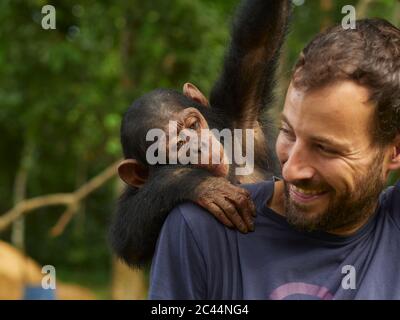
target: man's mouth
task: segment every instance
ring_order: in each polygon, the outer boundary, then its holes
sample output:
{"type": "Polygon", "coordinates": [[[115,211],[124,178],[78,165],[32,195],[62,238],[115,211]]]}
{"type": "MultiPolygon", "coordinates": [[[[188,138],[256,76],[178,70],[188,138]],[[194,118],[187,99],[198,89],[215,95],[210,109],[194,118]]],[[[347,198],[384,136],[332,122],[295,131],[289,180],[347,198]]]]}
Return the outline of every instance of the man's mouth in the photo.
{"type": "Polygon", "coordinates": [[[290,196],[295,202],[302,203],[308,203],[319,199],[328,193],[329,192],[325,189],[305,189],[297,187],[293,185],[289,185],[289,192],[290,196]]]}

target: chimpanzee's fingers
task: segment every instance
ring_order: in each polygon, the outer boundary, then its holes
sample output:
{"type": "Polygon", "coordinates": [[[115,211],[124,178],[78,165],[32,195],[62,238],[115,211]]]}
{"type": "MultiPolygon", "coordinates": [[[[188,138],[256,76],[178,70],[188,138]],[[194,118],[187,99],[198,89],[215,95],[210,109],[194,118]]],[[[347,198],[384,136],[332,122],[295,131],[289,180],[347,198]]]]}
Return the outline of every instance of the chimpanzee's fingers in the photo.
{"type": "Polygon", "coordinates": [[[236,200],[235,204],[237,209],[240,213],[243,219],[246,223],[248,228],[250,231],[254,231],[253,212],[254,209],[252,205],[252,200],[248,198],[246,198],[242,196],[238,196],[235,200],[236,200]]]}
{"type": "Polygon", "coordinates": [[[252,199],[250,197],[250,203],[252,215],[254,217],[258,216],[257,215],[257,210],[255,205],[252,199]]]}
{"type": "Polygon", "coordinates": [[[214,203],[208,203],[207,206],[207,210],[211,213],[212,213],[215,218],[219,221],[226,226],[230,228],[234,228],[234,226],[230,220],[227,217],[224,212],[219,206],[214,203]]]}
{"type": "Polygon", "coordinates": [[[244,194],[244,196],[247,200],[248,198],[248,203],[251,213],[253,217],[256,217],[257,213],[256,212],[256,208],[252,199],[249,192],[247,190],[241,189],[245,191],[244,194]]]}
{"type": "Polygon", "coordinates": [[[217,198],[216,200],[215,198],[215,203],[222,209],[227,217],[234,225],[239,231],[243,233],[247,233],[248,229],[244,221],[233,204],[228,200],[230,199],[222,198],[217,198]]]}
{"type": "Polygon", "coordinates": [[[238,189],[238,193],[239,193],[248,198],[250,198],[250,194],[249,191],[238,186],[233,186],[238,189]]]}
{"type": "Polygon", "coordinates": [[[225,198],[229,199],[234,205],[236,209],[246,224],[248,229],[249,230],[253,231],[254,227],[253,218],[255,210],[255,207],[250,196],[247,191],[242,189],[235,186],[231,186],[231,188],[227,188],[225,192],[225,198]]]}
{"type": "Polygon", "coordinates": [[[232,193],[243,197],[245,199],[240,199],[240,201],[248,202],[246,206],[251,213],[251,214],[254,218],[257,214],[256,213],[256,208],[251,198],[250,193],[248,190],[241,188],[237,186],[232,185],[233,190],[232,193]]]}
{"type": "Polygon", "coordinates": [[[247,198],[244,199],[246,199],[245,201],[246,205],[244,206],[248,211],[250,213],[248,213],[252,218],[252,219],[257,216],[256,210],[256,206],[255,206],[253,201],[251,197],[247,198]]]}

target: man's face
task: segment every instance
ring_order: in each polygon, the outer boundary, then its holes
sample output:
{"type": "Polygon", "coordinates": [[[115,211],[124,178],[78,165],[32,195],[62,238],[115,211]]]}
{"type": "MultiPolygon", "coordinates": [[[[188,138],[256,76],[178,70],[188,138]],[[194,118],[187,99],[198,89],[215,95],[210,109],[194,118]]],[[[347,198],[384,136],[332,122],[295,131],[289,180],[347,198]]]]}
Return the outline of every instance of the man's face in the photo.
{"type": "Polygon", "coordinates": [[[281,164],[285,188],[285,215],[290,223],[302,229],[329,231],[336,233],[346,233],[363,223],[372,213],[377,203],[378,196],[384,187],[387,171],[383,165],[386,152],[372,144],[374,105],[368,101],[368,90],[350,81],[343,81],[324,88],[304,93],[290,86],[282,115],[280,130],[276,146],[277,154],[281,164]]]}

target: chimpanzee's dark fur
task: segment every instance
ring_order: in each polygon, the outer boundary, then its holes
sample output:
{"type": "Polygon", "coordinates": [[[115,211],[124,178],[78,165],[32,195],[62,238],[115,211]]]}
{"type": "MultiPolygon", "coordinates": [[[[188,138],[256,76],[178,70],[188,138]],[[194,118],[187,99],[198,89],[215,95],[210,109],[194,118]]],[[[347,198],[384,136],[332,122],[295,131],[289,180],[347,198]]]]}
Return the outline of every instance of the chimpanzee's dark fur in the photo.
{"type": "MultiPolygon", "coordinates": [[[[203,114],[211,128],[228,128],[245,129],[260,128],[261,136],[256,136],[255,155],[255,167],[265,180],[277,171],[273,148],[274,140],[272,127],[264,114],[272,104],[275,81],[275,70],[279,60],[280,50],[286,34],[291,8],[291,0],[244,0],[238,10],[233,26],[231,43],[224,62],[224,66],[220,77],[213,89],[210,98],[211,108],[205,108],[175,91],[159,89],[137,100],[124,117],[121,135],[125,158],[134,158],[145,164],[146,142],[132,138],[137,136],[145,137],[144,129],[157,127],[155,123],[158,117],[158,126],[169,118],[168,112],[177,111],[176,108],[195,107],[203,114]],[[156,100],[162,100],[166,106],[171,105],[171,110],[160,110],[156,100]],[[172,99],[175,103],[169,104],[167,99],[172,99]],[[151,110],[152,106],[158,106],[158,110],[151,110]],[[147,110],[139,115],[138,110],[147,110]]],[[[154,252],[157,238],[167,214],[180,202],[195,199],[194,188],[212,174],[207,170],[191,166],[165,165],[151,167],[149,177],[145,185],[139,189],[127,187],[119,201],[116,215],[110,229],[110,240],[113,251],[129,265],[139,267],[150,261],[154,252]]]]}

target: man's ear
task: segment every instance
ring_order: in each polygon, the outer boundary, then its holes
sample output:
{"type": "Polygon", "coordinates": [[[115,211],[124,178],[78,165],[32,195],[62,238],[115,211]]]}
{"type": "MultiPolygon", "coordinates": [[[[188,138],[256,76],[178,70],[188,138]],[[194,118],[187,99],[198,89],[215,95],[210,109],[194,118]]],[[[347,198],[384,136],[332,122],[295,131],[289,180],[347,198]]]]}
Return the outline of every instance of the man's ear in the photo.
{"type": "Polygon", "coordinates": [[[208,100],[200,90],[194,85],[190,83],[185,83],[183,87],[183,94],[188,97],[197,102],[207,107],[209,107],[209,102],[208,100]]]}
{"type": "Polygon", "coordinates": [[[121,162],[118,167],[118,172],[119,176],[124,182],[130,186],[135,187],[140,187],[146,182],[148,175],[148,170],[143,166],[135,159],[126,159],[121,162]]]}
{"type": "Polygon", "coordinates": [[[394,170],[399,170],[400,168],[400,134],[398,134],[395,139],[395,143],[391,148],[391,155],[390,162],[388,165],[388,169],[393,171],[394,170]]]}

